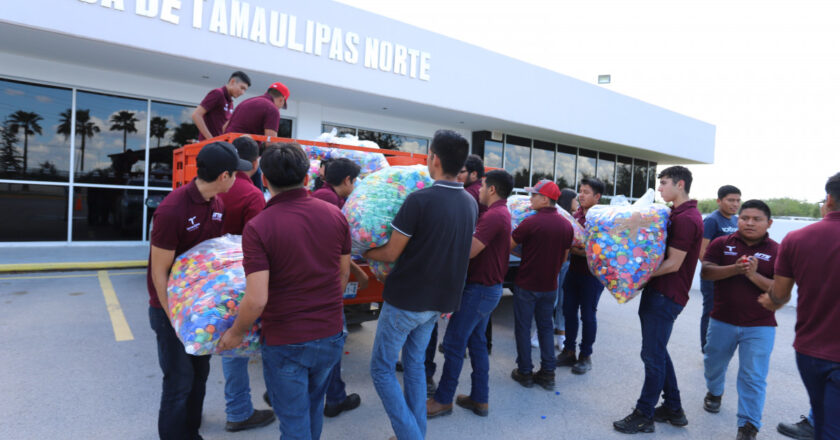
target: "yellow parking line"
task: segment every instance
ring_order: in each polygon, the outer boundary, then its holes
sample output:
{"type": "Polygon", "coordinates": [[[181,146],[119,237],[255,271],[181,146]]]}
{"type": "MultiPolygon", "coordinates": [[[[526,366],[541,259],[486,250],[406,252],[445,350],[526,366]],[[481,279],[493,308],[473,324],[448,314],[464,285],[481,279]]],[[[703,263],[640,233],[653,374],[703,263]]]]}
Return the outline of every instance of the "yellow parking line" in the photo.
{"type": "Polygon", "coordinates": [[[134,340],[133,335],[123,313],[107,271],[101,269],[98,273],[99,282],[102,290],[110,317],[116,341],[123,341],[134,340]]]}
{"type": "Polygon", "coordinates": [[[0,273],[29,272],[72,270],[88,270],[111,269],[138,268],[147,267],[147,260],[129,260],[127,261],[110,261],[88,262],[70,262],[36,263],[6,264],[0,264],[0,273]]]}
{"type": "MultiPolygon", "coordinates": [[[[87,273],[85,274],[76,274],[54,275],[21,276],[14,276],[0,277],[0,280],[23,280],[46,279],[80,278],[89,277],[97,277],[98,273],[87,273]]],[[[109,273],[110,276],[129,275],[143,275],[147,273],[144,271],[128,271],[124,272],[109,273]]]]}

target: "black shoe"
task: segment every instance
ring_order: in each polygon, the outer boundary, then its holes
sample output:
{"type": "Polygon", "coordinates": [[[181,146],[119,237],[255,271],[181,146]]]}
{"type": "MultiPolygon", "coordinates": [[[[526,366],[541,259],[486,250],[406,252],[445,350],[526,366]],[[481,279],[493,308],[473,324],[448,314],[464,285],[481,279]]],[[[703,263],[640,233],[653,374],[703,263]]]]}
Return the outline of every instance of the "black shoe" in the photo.
{"type": "Polygon", "coordinates": [[[737,435],[736,440],[755,440],[758,432],[758,429],[748,422],[747,421],[743,427],[739,427],[737,435]]]}
{"type": "Polygon", "coordinates": [[[437,387],[433,377],[428,377],[426,378],[427,388],[427,399],[432,397],[435,393],[437,387]]]}
{"type": "Polygon", "coordinates": [[[578,360],[573,366],[571,371],[575,374],[582,375],[592,369],[592,364],[590,356],[581,356],[578,360]]]}
{"type": "Polygon", "coordinates": [[[325,404],[323,414],[327,417],[336,417],[341,413],[345,411],[349,411],[358,408],[360,405],[361,400],[358,394],[353,393],[347,396],[344,401],[338,404],[325,404]]]}
{"type": "Polygon", "coordinates": [[[554,391],[555,387],[555,375],[554,371],[549,371],[540,369],[533,377],[533,382],[536,384],[549,391],[554,391]]]}
{"type": "Polygon", "coordinates": [[[719,413],[721,406],[721,402],[722,396],[715,396],[708,391],[705,397],[703,407],[707,412],[712,413],[719,413]]]}
{"type": "Polygon", "coordinates": [[[404,368],[402,363],[401,361],[397,361],[395,368],[397,372],[404,372],[404,368]]]}
{"type": "Polygon", "coordinates": [[[275,413],[271,410],[255,410],[253,414],[246,420],[241,422],[233,422],[227,421],[225,425],[225,430],[229,432],[234,432],[257,428],[266,426],[272,423],[275,419],[275,413]]]}
{"type": "Polygon", "coordinates": [[[801,416],[801,420],[797,423],[793,424],[782,423],[778,424],[777,429],[778,432],[785,436],[799,440],[813,440],[815,435],[814,432],[814,428],[806,417],[801,416]]]}
{"type": "Polygon", "coordinates": [[[442,343],[439,343],[437,348],[439,352],[443,354],[444,353],[444,349],[442,345],[442,343]]]}
{"type": "Polygon", "coordinates": [[[663,423],[667,422],[674,426],[681,427],[685,426],[689,423],[683,409],[680,409],[676,411],[671,409],[664,405],[655,408],[654,417],[655,422],[663,423]]]}
{"type": "Polygon", "coordinates": [[[655,429],[653,420],[647,417],[637,409],[635,409],[630,415],[619,421],[613,422],[614,429],[620,432],[628,434],[635,434],[640,432],[647,433],[653,433],[655,429]]]}
{"type": "Polygon", "coordinates": [[[269,397],[269,395],[267,391],[263,393],[263,399],[269,407],[272,407],[269,397]]]}
{"type": "Polygon", "coordinates": [[[511,374],[511,378],[517,382],[524,387],[529,388],[533,387],[534,383],[534,376],[532,373],[524,374],[519,371],[518,368],[514,368],[511,374]]]}
{"type": "Polygon", "coordinates": [[[557,367],[570,367],[576,365],[577,359],[574,351],[563,350],[557,357],[557,367]]]}

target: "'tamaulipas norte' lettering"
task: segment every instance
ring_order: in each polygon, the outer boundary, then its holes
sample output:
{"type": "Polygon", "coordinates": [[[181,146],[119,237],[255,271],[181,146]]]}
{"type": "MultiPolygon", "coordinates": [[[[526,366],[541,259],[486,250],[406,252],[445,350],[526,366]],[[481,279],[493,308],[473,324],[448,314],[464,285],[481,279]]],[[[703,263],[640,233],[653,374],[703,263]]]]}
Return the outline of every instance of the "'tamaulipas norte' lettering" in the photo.
{"type": "MultiPolygon", "coordinates": [[[[299,20],[296,16],[237,0],[211,0],[192,0],[192,27],[260,44],[286,49],[321,57],[325,56],[331,60],[356,65],[362,62],[364,67],[384,72],[389,72],[409,78],[430,81],[431,55],[427,52],[389,41],[367,36],[362,47],[361,36],[357,33],[312,20],[299,20]],[[210,8],[209,20],[205,19],[205,8],[210,8]]],[[[183,0],[129,0],[134,2],[136,16],[155,18],[174,25],[180,25],[183,0]]],[[[94,4],[98,3],[103,7],[119,11],[126,11],[126,0],[78,0],[83,3],[94,4]]]]}

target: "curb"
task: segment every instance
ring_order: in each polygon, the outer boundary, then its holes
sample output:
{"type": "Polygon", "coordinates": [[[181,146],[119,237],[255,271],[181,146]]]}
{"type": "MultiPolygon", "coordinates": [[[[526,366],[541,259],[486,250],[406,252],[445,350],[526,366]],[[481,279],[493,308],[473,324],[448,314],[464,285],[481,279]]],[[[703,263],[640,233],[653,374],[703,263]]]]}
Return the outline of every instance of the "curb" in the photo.
{"type": "Polygon", "coordinates": [[[78,262],[31,263],[13,264],[0,264],[0,273],[42,272],[59,271],[105,270],[112,269],[145,268],[148,264],[148,260],[123,260],[121,261],[78,262]]]}

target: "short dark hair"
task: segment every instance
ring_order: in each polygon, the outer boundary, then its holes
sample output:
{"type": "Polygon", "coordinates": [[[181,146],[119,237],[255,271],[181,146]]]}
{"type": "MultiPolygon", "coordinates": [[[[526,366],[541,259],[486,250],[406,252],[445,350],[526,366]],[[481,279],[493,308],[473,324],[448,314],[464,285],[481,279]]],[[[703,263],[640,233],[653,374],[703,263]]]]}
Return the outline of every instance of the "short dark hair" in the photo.
{"type": "Polygon", "coordinates": [[[361,170],[360,166],[351,160],[346,158],[338,158],[329,163],[329,165],[325,171],[326,182],[333,186],[341,185],[345,178],[350,177],[351,179],[356,179],[359,175],[361,170]]]}
{"type": "Polygon", "coordinates": [[[266,149],[260,161],[260,167],[264,176],[274,189],[280,190],[302,185],[309,168],[309,161],[301,146],[295,143],[271,143],[266,146],[266,149]]]}
{"type": "Polygon", "coordinates": [[[285,95],[281,92],[278,90],[273,88],[269,88],[266,92],[274,98],[285,97],[285,95]]]}
{"type": "Polygon", "coordinates": [[[666,168],[660,172],[657,178],[670,178],[675,185],[680,181],[684,181],[684,188],[686,193],[689,194],[693,178],[691,171],[686,167],[677,165],[679,166],[673,166],[666,168]]]}
{"type": "Polygon", "coordinates": [[[439,157],[444,174],[451,176],[456,176],[465,162],[469,153],[469,144],[467,140],[455,131],[442,129],[435,132],[430,148],[431,153],[439,157]]]}
{"type": "Polygon", "coordinates": [[[485,176],[485,172],[484,165],[483,161],[480,156],[473,154],[469,155],[464,163],[464,167],[465,167],[468,173],[476,172],[479,179],[485,176]]]}
{"type": "Polygon", "coordinates": [[[605,184],[600,180],[594,177],[588,177],[581,180],[579,186],[586,185],[592,189],[595,194],[600,194],[602,195],[605,191],[605,184]]]}
{"type": "Polygon", "coordinates": [[[507,199],[513,190],[514,184],[513,176],[508,172],[504,170],[493,170],[484,175],[484,183],[488,188],[492,186],[496,189],[496,193],[503,199],[507,199]]]}
{"type": "Polygon", "coordinates": [[[577,192],[572,189],[568,188],[561,189],[561,194],[558,200],[557,204],[562,208],[568,212],[571,212],[571,208],[572,202],[577,196],[577,192]]]}
{"type": "Polygon", "coordinates": [[[743,210],[748,209],[757,209],[763,212],[769,220],[772,217],[771,210],[769,206],[764,202],[760,200],[754,199],[753,200],[749,200],[743,203],[740,208],[739,215],[743,210]]]}
{"type": "MultiPolygon", "coordinates": [[[[205,167],[196,167],[196,172],[197,178],[201,180],[208,183],[213,182],[223,173],[226,171],[222,170],[217,170],[213,171],[205,167]]],[[[234,170],[231,175],[236,174],[234,170]]]]}
{"type": "Polygon", "coordinates": [[[252,162],[260,157],[259,151],[260,149],[258,143],[254,139],[246,135],[233,140],[232,144],[234,145],[240,158],[247,161],[252,162]]]}
{"type": "Polygon", "coordinates": [[[840,171],[838,173],[829,178],[825,186],[826,194],[832,197],[836,203],[840,202],[840,171]]]}
{"type": "Polygon", "coordinates": [[[725,185],[720,187],[718,191],[718,200],[723,200],[727,195],[734,194],[741,195],[741,190],[736,187],[732,185],[725,185]]]}
{"type": "Polygon", "coordinates": [[[251,85],[251,81],[248,75],[245,73],[241,71],[236,71],[231,74],[229,80],[235,78],[240,81],[245,83],[246,84],[250,87],[251,85]]]}

